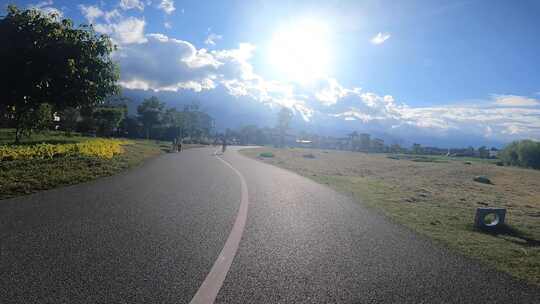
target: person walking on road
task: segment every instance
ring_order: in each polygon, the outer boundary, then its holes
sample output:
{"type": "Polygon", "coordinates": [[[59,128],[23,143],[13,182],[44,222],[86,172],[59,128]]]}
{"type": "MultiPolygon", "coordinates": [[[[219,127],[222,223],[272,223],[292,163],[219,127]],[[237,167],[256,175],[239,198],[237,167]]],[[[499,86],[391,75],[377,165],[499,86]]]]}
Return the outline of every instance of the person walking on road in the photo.
{"type": "Polygon", "coordinates": [[[174,138],[172,142],[171,151],[171,152],[175,153],[173,152],[178,152],[177,138],[174,138]]]}
{"type": "Polygon", "coordinates": [[[223,137],[222,142],[222,153],[225,153],[227,144],[226,139],[227,138],[223,137]]]}

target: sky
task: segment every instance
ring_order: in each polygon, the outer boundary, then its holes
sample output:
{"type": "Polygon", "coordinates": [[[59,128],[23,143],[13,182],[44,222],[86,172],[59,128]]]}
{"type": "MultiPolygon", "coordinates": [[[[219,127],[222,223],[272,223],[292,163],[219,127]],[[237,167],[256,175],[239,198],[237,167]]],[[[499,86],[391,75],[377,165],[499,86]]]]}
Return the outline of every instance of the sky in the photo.
{"type": "Polygon", "coordinates": [[[343,136],[352,131],[369,132],[388,141],[443,146],[492,145],[499,146],[510,141],[525,138],[540,140],[540,1],[473,0],[469,1],[331,1],[188,1],[168,0],[72,1],[46,0],[8,2],[23,8],[35,8],[47,13],[56,12],[79,23],[92,23],[97,32],[109,35],[118,47],[112,58],[120,65],[122,86],[125,94],[138,100],[155,94],[172,106],[196,100],[215,117],[218,128],[235,127],[249,123],[271,126],[275,123],[275,114],[282,106],[292,109],[295,115],[293,127],[326,135],[343,136]]]}

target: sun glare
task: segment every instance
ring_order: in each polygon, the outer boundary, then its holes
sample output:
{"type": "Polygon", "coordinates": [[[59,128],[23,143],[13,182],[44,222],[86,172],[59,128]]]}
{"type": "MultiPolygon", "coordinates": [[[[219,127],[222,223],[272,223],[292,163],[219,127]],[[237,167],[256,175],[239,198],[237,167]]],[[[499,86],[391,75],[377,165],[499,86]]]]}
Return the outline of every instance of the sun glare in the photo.
{"type": "Polygon", "coordinates": [[[287,80],[305,83],[327,74],[329,66],[330,56],[329,28],[325,23],[310,19],[308,20],[303,20],[282,27],[272,36],[268,51],[268,62],[273,70],[279,74],[282,78],[287,80]]]}

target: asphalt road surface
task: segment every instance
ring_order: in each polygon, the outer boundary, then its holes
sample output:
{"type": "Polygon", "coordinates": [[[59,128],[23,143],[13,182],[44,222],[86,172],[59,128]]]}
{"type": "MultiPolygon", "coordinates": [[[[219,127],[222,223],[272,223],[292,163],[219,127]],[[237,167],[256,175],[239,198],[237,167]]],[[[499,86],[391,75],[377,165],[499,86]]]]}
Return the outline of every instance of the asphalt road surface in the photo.
{"type": "Polygon", "coordinates": [[[113,177],[18,198],[0,201],[0,303],[188,303],[209,288],[218,291],[215,303],[540,303],[540,290],[454,253],[383,218],[347,197],[290,172],[243,157],[232,147],[219,159],[210,147],[165,155],[149,161],[137,168],[113,177]],[[224,280],[208,280],[226,243],[234,253],[230,267],[226,266],[224,280]],[[241,221],[243,194],[248,202],[245,223],[241,221]],[[233,234],[241,238],[236,249],[233,234]]]}

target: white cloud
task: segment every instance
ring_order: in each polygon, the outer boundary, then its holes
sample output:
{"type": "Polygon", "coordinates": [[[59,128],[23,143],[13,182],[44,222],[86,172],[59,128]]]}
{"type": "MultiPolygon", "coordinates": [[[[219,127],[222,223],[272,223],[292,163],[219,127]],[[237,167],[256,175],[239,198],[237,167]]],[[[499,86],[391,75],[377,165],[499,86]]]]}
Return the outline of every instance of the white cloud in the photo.
{"type": "Polygon", "coordinates": [[[124,44],[137,43],[141,43],[146,42],[146,38],[144,36],[144,28],[146,24],[145,19],[140,19],[133,17],[128,17],[119,23],[115,25],[114,30],[114,36],[118,39],[120,43],[124,44]]]}
{"type": "Polygon", "coordinates": [[[231,97],[247,97],[272,107],[278,107],[285,106],[290,108],[307,122],[313,114],[313,109],[307,105],[305,101],[294,95],[293,86],[273,81],[267,81],[253,72],[253,68],[249,61],[255,49],[254,45],[247,43],[242,43],[237,48],[209,52],[205,48],[198,49],[189,42],[172,38],[162,34],[148,34],[144,43],[123,46],[115,55],[115,59],[120,63],[122,71],[120,84],[125,88],[158,91],[175,91],[188,90],[199,92],[213,89],[221,85],[231,97]]]}
{"type": "MultiPolygon", "coordinates": [[[[175,11],[174,2],[173,0],[162,0],[158,7],[159,9],[163,10],[166,14],[170,14],[175,11]]],[[[182,11],[183,13],[183,10],[182,11]]]]}
{"type": "MultiPolygon", "coordinates": [[[[346,123],[353,128],[367,130],[372,128],[411,137],[420,134],[432,136],[446,136],[450,134],[469,134],[492,140],[503,140],[526,137],[540,139],[540,108],[522,107],[503,105],[493,105],[493,102],[478,102],[485,106],[471,105],[423,107],[412,107],[397,101],[390,95],[381,95],[358,88],[345,88],[335,79],[330,78],[321,80],[312,87],[306,89],[294,84],[267,80],[256,74],[250,61],[256,49],[254,45],[247,43],[240,44],[237,48],[211,51],[202,48],[198,49],[189,42],[168,37],[162,34],[147,34],[143,43],[125,45],[115,55],[122,68],[122,78],[121,85],[127,88],[160,91],[173,91],[190,90],[196,92],[209,91],[221,86],[228,95],[238,98],[247,98],[273,108],[284,106],[290,108],[305,121],[311,121],[323,117],[323,121],[335,120],[334,126],[346,123]]],[[[512,102],[516,105],[531,104],[512,102]]]]}
{"type": "Polygon", "coordinates": [[[515,95],[493,95],[494,103],[496,105],[500,106],[519,107],[536,106],[540,105],[540,100],[523,96],[515,95]]]}
{"type": "Polygon", "coordinates": [[[137,9],[143,12],[144,8],[144,4],[142,1],[136,0],[121,0],[119,4],[120,8],[124,9],[122,10],[137,9]]]}
{"type": "MultiPolygon", "coordinates": [[[[376,129],[388,132],[402,133],[401,135],[414,138],[418,134],[426,134],[437,137],[449,136],[449,134],[459,134],[481,138],[504,141],[522,138],[540,139],[540,107],[521,107],[517,106],[511,107],[507,103],[494,107],[490,102],[480,102],[485,106],[471,105],[423,107],[411,107],[403,103],[397,103],[391,95],[381,96],[371,92],[362,92],[358,90],[330,96],[339,96],[336,101],[332,100],[330,110],[335,110],[334,114],[328,115],[347,121],[357,121],[364,129],[370,126],[378,126],[376,129]]],[[[517,104],[521,106],[524,104],[531,105],[530,103],[520,103],[514,102],[513,105],[517,104]]],[[[337,92],[345,92],[345,88],[337,92]]]]}
{"type": "Polygon", "coordinates": [[[331,105],[335,104],[338,100],[343,98],[350,94],[354,94],[359,92],[361,90],[358,88],[350,89],[346,89],[339,84],[336,79],[329,78],[324,80],[323,79],[323,84],[318,86],[320,88],[315,88],[314,93],[315,99],[319,101],[325,105],[331,105]]]}
{"type": "Polygon", "coordinates": [[[384,33],[380,32],[378,34],[374,36],[371,40],[371,43],[378,45],[383,43],[391,37],[392,36],[388,33],[384,33]]]}
{"type": "Polygon", "coordinates": [[[171,29],[172,28],[172,24],[169,22],[164,22],[164,27],[167,29],[171,29]]]}
{"type": "Polygon", "coordinates": [[[206,90],[214,89],[216,86],[212,79],[203,79],[200,81],[193,81],[179,82],[175,84],[157,89],[152,87],[150,83],[144,80],[133,79],[128,81],[119,81],[119,84],[125,88],[129,89],[144,90],[163,91],[167,91],[176,92],[183,89],[186,90],[191,90],[195,92],[200,92],[206,90]]]}
{"type": "Polygon", "coordinates": [[[57,20],[58,20],[62,19],[64,15],[62,11],[56,8],[52,7],[52,6],[54,2],[51,0],[45,0],[35,4],[27,5],[31,9],[35,9],[46,15],[55,15],[57,20]]]}
{"type": "MultiPolygon", "coordinates": [[[[94,25],[96,32],[109,35],[115,44],[123,45],[135,43],[142,43],[146,41],[144,30],[145,30],[146,22],[143,18],[129,17],[125,17],[116,9],[109,11],[104,11],[96,6],[92,6],[78,5],[79,8],[82,14],[88,22],[94,25]]],[[[131,3],[123,1],[121,5],[134,5],[137,3],[131,3]]]]}
{"type": "Polygon", "coordinates": [[[57,20],[62,19],[64,15],[62,11],[56,8],[52,7],[44,7],[40,9],[40,11],[47,15],[55,15],[57,20]]]}
{"type": "Polygon", "coordinates": [[[43,1],[36,3],[38,4],[30,5],[30,7],[39,8],[37,9],[42,8],[48,6],[49,6],[53,5],[53,1],[51,0],[47,0],[43,1]]]}
{"type": "Polygon", "coordinates": [[[216,41],[221,40],[223,38],[222,35],[214,34],[215,33],[210,33],[206,39],[204,43],[208,45],[214,46],[216,45],[216,41]]]}
{"type": "Polygon", "coordinates": [[[86,6],[82,4],[78,6],[82,14],[88,22],[89,23],[93,24],[96,19],[102,16],[104,16],[104,13],[99,7],[95,6],[86,6]]]}
{"type": "Polygon", "coordinates": [[[104,12],[104,18],[107,23],[110,23],[116,20],[116,19],[120,19],[122,17],[118,10],[117,9],[113,9],[115,10],[109,11],[104,12]]]}
{"type": "MultiPolygon", "coordinates": [[[[492,140],[507,140],[517,138],[540,138],[540,110],[537,99],[514,95],[493,95],[492,99],[470,105],[453,106],[413,107],[397,101],[390,95],[381,95],[358,88],[346,88],[335,79],[329,78],[320,80],[307,89],[296,84],[267,80],[255,73],[251,60],[257,48],[253,44],[241,43],[237,48],[216,50],[199,49],[189,42],[169,37],[163,34],[144,34],[145,20],[132,17],[124,18],[115,12],[118,22],[107,21],[96,25],[96,30],[109,34],[121,46],[114,56],[120,64],[122,72],[120,84],[127,89],[133,89],[176,92],[186,90],[201,92],[222,88],[226,94],[235,98],[246,98],[274,108],[284,106],[290,108],[305,121],[333,121],[335,127],[346,123],[348,128],[368,130],[372,128],[411,137],[420,134],[439,136],[456,133],[475,135],[492,140]]],[[[91,11],[86,6],[87,18],[105,20],[107,12],[91,11]]]]}
{"type": "Polygon", "coordinates": [[[191,89],[195,91],[210,89],[214,87],[214,80],[217,76],[217,71],[222,63],[216,60],[213,55],[202,49],[197,50],[191,43],[176,39],[170,38],[162,34],[147,34],[144,43],[128,45],[121,48],[115,55],[115,59],[119,61],[122,68],[121,83],[124,87],[160,91],[171,91],[183,89],[191,89]]]}
{"type": "Polygon", "coordinates": [[[220,67],[220,71],[221,75],[225,76],[229,76],[234,75],[234,78],[237,78],[241,80],[251,80],[257,78],[253,71],[253,67],[249,61],[251,59],[256,48],[255,45],[248,43],[240,43],[238,49],[231,49],[215,51],[211,52],[216,59],[223,63],[223,67],[220,67]]]}
{"type": "Polygon", "coordinates": [[[144,30],[146,23],[144,19],[140,19],[135,17],[128,17],[121,20],[117,23],[97,24],[96,23],[94,27],[97,32],[110,35],[114,42],[122,45],[136,43],[143,43],[147,41],[144,35],[144,30]]]}
{"type": "MultiPolygon", "coordinates": [[[[94,24],[96,31],[107,34],[120,46],[113,56],[120,65],[122,73],[120,83],[124,88],[131,89],[173,92],[188,91],[217,96],[213,104],[235,100],[252,101],[274,109],[284,106],[289,108],[305,121],[312,121],[317,125],[341,130],[376,130],[410,138],[420,135],[438,136],[471,137],[500,141],[524,138],[540,139],[540,99],[533,92],[530,97],[510,94],[489,96],[485,99],[459,105],[423,107],[414,107],[398,101],[392,96],[343,86],[334,78],[324,78],[314,81],[308,85],[269,80],[257,74],[251,62],[256,50],[255,44],[243,43],[232,49],[213,49],[222,36],[213,33],[210,28],[204,44],[212,46],[212,50],[196,47],[187,41],[172,38],[162,34],[145,34],[146,23],[143,17],[124,16],[120,8],[144,10],[144,6],[157,6],[167,14],[176,11],[172,0],[148,1],[122,0],[116,10],[107,11],[96,5],[79,5],[80,12],[88,22],[94,24]]],[[[52,0],[46,0],[30,6],[43,12],[62,12],[54,8],[52,0]]],[[[381,44],[390,38],[391,34],[380,32],[370,40],[374,44],[381,44]]],[[[171,28],[171,23],[165,18],[164,23],[165,28],[171,28]]]]}

